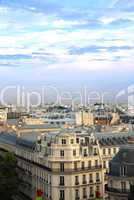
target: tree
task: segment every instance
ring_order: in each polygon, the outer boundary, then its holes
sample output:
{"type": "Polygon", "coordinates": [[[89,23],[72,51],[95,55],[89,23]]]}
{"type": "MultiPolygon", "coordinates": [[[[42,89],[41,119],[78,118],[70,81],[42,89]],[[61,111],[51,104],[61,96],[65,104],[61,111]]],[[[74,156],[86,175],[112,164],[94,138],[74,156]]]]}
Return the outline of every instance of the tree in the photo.
{"type": "Polygon", "coordinates": [[[4,155],[0,156],[0,199],[5,200],[12,200],[13,198],[17,193],[18,187],[18,180],[16,168],[17,168],[17,162],[15,157],[14,154],[10,153],[5,153],[4,155]]]}

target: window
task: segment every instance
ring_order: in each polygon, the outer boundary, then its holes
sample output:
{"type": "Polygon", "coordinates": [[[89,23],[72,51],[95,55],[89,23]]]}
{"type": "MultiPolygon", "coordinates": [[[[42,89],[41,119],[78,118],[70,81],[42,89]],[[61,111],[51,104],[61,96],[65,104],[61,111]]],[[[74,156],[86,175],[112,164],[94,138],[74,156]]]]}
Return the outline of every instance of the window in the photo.
{"type": "Polygon", "coordinates": [[[84,140],[82,138],[81,140],[81,144],[84,144],[84,140]]]}
{"type": "Polygon", "coordinates": [[[83,175],[83,184],[86,184],[86,175],[83,175]]]}
{"type": "Polygon", "coordinates": [[[66,139],[62,139],[62,144],[65,145],[66,143],[66,139]]]}
{"type": "Polygon", "coordinates": [[[103,161],[103,168],[106,168],[106,161],[103,161]]]}
{"type": "Polygon", "coordinates": [[[96,186],[96,198],[98,198],[99,200],[100,196],[100,186],[96,186]]]}
{"type": "Polygon", "coordinates": [[[60,190],[60,200],[64,200],[65,198],[65,194],[64,190],[60,190]]]}
{"type": "Polygon", "coordinates": [[[106,149],[104,147],[103,151],[103,155],[106,155],[106,149]]]}
{"type": "Polygon", "coordinates": [[[108,149],[108,154],[111,155],[111,149],[108,149]]]}
{"type": "Polygon", "coordinates": [[[77,162],[74,162],[74,169],[77,170],[77,162]]]}
{"type": "Polygon", "coordinates": [[[100,178],[99,173],[96,173],[96,182],[99,182],[100,180],[100,178]]]}
{"type": "Polygon", "coordinates": [[[104,180],[107,181],[107,177],[108,179],[107,174],[107,173],[104,173],[104,180]]]}
{"type": "Polygon", "coordinates": [[[93,187],[90,187],[90,197],[93,197],[94,195],[93,191],[93,187]]]}
{"type": "Polygon", "coordinates": [[[81,164],[81,168],[84,169],[85,167],[85,163],[83,161],[81,164]]]}
{"type": "Polygon", "coordinates": [[[78,185],[79,183],[79,177],[77,176],[75,176],[75,185],[78,185]]]}
{"type": "Polygon", "coordinates": [[[120,170],[121,176],[125,176],[127,171],[127,170],[126,166],[121,166],[120,170]]]}
{"type": "Polygon", "coordinates": [[[116,154],[116,148],[113,149],[114,154],[116,154]]]}
{"type": "Polygon", "coordinates": [[[87,156],[87,149],[84,149],[84,156],[87,156]]]}
{"type": "Polygon", "coordinates": [[[87,194],[86,188],[83,188],[83,198],[86,198],[87,194]]]}
{"type": "Polygon", "coordinates": [[[60,185],[63,186],[64,186],[64,176],[60,176],[60,185]]]}
{"type": "Polygon", "coordinates": [[[60,171],[63,172],[64,172],[64,163],[60,163],[60,171]]]}
{"type": "Polygon", "coordinates": [[[99,192],[100,190],[100,186],[96,186],[96,191],[99,192]]]}
{"type": "Polygon", "coordinates": [[[88,161],[88,167],[91,168],[91,161],[88,161]]]}
{"type": "Polygon", "coordinates": [[[73,138],[72,140],[71,138],[70,143],[73,144],[74,142],[73,138]]]}
{"type": "Polygon", "coordinates": [[[64,150],[60,150],[60,156],[63,157],[64,157],[64,150]]]}
{"type": "Polygon", "coordinates": [[[98,160],[95,160],[95,165],[97,168],[98,164],[98,160]]]}
{"type": "Polygon", "coordinates": [[[76,156],[76,150],[73,150],[73,156],[76,156]]]}
{"type": "Polygon", "coordinates": [[[121,182],[121,187],[122,191],[126,191],[126,182],[121,182]]]}
{"type": "Polygon", "coordinates": [[[79,143],[79,138],[76,138],[76,143],[80,144],[79,143]]]}
{"type": "Polygon", "coordinates": [[[94,155],[97,155],[97,150],[98,149],[94,148],[94,155]]]}
{"type": "Polygon", "coordinates": [[[93,177],[91,173],[89,176],[89,182],[92,183],[93,181],[93,177]]]}
{"type": "Polygon", "coordinates": [[[75,191],[75,197],[76,199],[79,198],[79,190],[77,188],[75,191]]]}

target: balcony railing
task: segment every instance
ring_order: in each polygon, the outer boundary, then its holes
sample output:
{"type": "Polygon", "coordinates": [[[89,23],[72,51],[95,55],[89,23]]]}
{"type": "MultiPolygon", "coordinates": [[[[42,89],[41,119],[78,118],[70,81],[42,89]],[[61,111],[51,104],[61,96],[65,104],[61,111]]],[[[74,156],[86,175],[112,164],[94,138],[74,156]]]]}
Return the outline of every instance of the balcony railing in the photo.
{"type": "Polygon", "coordinates": [[[84,194],[83,199],[87,199],[87,195],[85,195],[84,194]]]}
{"type": "Polygon", "coordinates": [[[89,197],[90,198],[94,198],[94,194],[90,194],[89,197]]]}
{"type": "Polygon", "coordinates": [[[87,184],[87,181],[85,180],[81,183],[86,184],[87,184]]]}
{"type": "Polygon", "coordinates": [[[93,180],[89,180],[89,183],[92,184],[94,183],[93,180]]]}
{"type": "Polygon", "coordinates": [[[60,186],[65,186],[65,183],[64,182],[60,182],[59,185],[60,186]]]}
{"type": "Polygon", "coordinates": [[[120,189],[108,187],[106,187],[106,192],[115,193],[117,193],[123,195],[128,195],[130,192],[130,190],[126,189],[120,189]]]}
{"type": "Polygon", "coordinates": [[[75,185],[79,185],[79,182],[77,181],[76,180],[75,185]]]}
{"type": "Polygon", "coordinates": [[[100,179],[96,179],[96,182],[99,183],[100,181],[100,179]]]}
{"type": "Polygon", "coordinates": [[[63,172],[59,169],[52,169],[52,172],[55,173],[72,173],[84,171],[92,171],[102,169],[102,165],[98,165],[96,166],[86,167],[71,169],[64,169],[64,172],[63,172]]]}

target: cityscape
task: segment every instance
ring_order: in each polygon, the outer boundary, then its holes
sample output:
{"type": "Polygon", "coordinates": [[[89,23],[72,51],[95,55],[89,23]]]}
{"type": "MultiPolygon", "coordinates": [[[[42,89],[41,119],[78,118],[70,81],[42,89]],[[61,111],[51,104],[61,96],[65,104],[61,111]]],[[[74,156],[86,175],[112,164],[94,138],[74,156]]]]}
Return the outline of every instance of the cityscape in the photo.
{"type": "Polygon", "coordinates": [[[134,52],[134,0],[63,0],[0,0],[0,7],[0,199],[5,200],[134,200],[134,68],[133,64],[134,52]]]}

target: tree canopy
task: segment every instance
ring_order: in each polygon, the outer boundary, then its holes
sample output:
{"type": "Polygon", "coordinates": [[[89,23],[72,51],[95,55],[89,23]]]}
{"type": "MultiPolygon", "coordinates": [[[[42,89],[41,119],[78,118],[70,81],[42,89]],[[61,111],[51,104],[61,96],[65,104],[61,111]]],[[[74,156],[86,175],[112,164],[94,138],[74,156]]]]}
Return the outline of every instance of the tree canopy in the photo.
{"type": "Polygon", "coordinates": [[[14,154],[10,153],[5,153],[4,155],[0,156],[0,199],[5,200],[12,200],[15,195],[17,194],[18,182],[17,172],[16,170],[17,166],[17,162],[15,157],[14,154]]]}

